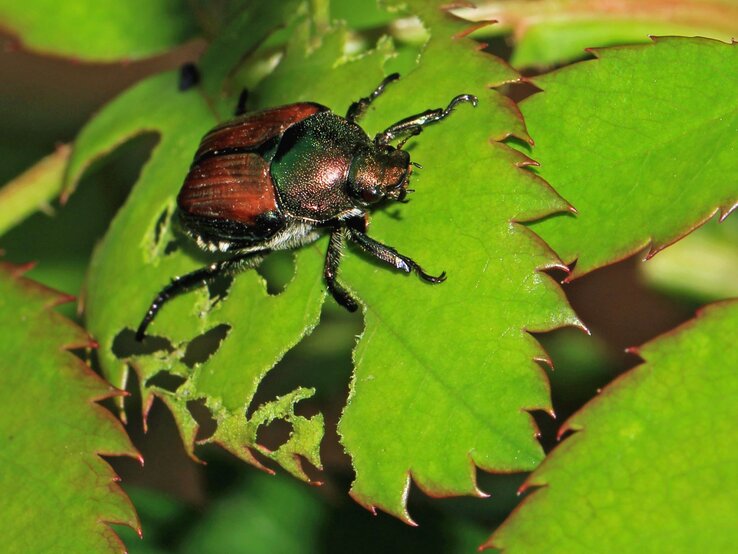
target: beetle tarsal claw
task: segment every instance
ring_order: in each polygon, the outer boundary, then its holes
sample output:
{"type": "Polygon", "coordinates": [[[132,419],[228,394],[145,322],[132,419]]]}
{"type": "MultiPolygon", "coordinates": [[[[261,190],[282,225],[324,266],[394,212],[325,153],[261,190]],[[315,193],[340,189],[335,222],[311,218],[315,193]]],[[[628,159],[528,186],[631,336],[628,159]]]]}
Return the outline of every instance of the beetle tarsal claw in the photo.
{"type": "Polygon", "coordinates": [[[467,102],[471,103],[476,108],[478,104],[478,99],[475,95],[467,94],[463,94],[459,95],[452,99],[445,111],[446,113],[450,113],[459,103],[467,102]]]}
{"type": "Polygon", "coordinates": [[[446,273],[444,270],[439,276],[433,276],[419,270],[419,275],[425,280],[433,284],[438,284],[444,282],[446,279],[446,273]]]}

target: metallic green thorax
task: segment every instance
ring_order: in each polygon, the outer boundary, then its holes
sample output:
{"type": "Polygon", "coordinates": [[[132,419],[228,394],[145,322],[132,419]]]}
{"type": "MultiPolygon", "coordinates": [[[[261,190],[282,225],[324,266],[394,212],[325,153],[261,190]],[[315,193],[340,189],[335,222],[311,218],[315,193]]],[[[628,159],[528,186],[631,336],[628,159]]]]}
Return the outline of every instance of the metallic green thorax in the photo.
{"type": "Polygon", "coordinates": [[[271,174],[282,203],[283,210],[291,215],[315,221],[325,221],[354,208],[355,204],[346,193],[346,185],[353,158],[359,153],[374,147],[365,132],[358,126],[331,112],[321,112],[289,128],[285,133],[271,163],[271,174]]]}

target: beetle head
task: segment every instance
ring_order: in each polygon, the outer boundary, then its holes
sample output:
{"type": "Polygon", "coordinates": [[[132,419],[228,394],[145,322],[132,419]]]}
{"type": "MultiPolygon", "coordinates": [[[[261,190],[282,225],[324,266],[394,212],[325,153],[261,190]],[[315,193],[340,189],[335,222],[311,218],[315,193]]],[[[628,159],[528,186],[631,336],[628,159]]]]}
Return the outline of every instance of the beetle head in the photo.
{"type": "Polygon", "coordinates": [[[361,207],[371,206],[385,199],[398,200],[402,201],[407,193],[408,178],[410,173],[410,157],[407,152],[390,146],[381,146],[374,145],[360,151],[353,157],[348,177],[347,190],[350,197],[361,207]]]}

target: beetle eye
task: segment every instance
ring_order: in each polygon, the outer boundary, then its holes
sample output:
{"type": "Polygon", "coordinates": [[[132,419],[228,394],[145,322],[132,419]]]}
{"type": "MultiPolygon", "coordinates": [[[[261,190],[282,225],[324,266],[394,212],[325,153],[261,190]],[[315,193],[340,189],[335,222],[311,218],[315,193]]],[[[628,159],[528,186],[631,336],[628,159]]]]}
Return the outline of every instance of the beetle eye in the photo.
{"type": "Polygon", "coordinates": [[[362,189],[361,194],[362,200],[368,203],[372,203],[376,202],[381,199],[383,195],[380,187],[376,186],[362,189]]]}

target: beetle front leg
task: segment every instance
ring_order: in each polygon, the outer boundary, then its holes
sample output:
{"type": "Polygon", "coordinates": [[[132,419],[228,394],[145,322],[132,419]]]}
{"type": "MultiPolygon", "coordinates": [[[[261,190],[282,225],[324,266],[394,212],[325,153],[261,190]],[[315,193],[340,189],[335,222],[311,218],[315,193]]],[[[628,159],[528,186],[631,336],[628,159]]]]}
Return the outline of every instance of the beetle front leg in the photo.
{"type": "Polygon", "coordinates": [[[456,105],[463,102],[470,102],[476,108],[478,101],[476,96],[468,94],[459,95],[452,99],[448,106],[444,109],[440,108],[423,112],[409,117],[399,121],[392,125],[384,131],[376,135],[374,139],[375,144],[382,145],[386,145],[399,136],[419,134],[425,126],[443,120],[451,114],[456,105]]]}
{"type": "Polygon", "coordinates": [[[393,73],[386,77],[368,97],[364,97],[353,103],[349,108],[346,115],[346,119],[351,122],[354,122],[364,114],[371,103],[380,95],[384,92],[386,85],[400,78],[399,73],[393,73]]]}
{"type": "Polygon", "coordinates": [[[180,277],[174,278],[168,285],[164,287],[154,299],[141,322],[136,332],[136,340],[140,342],[144,339],[146,330],[164,304],[169,300],[192,289],[206,284],[218,276],[254,266],[259,263],[270,250],[266,249],[236,256],[232,258],[214,263],[180,277]]]}
{"type": "Polygon", "coordinates": [[[445,271],[436,277],[427,273],[412,259],[399,253],[393,248],[377,241],[368,236],[365,231],[365,221],[362,219],[358,221],[349,223],[349,239],[360,247],[366,252],[379,260],[405,272],[409,273],[414,270],[421,278],[430,283],[437,284],[447,280],[445,271]]]}
{"type": "Polygon", "coordinates": [[[340,261],[342,254],[342,247],[345,236],[345,232],[343,228],[337,226],[331,233],[325,260],[324,271],[324,275],[328,289],[338,304],[342,306],[351,312],[355,312],[358,308],[358,304],[344,288],[336,280],[340,261]]]}

